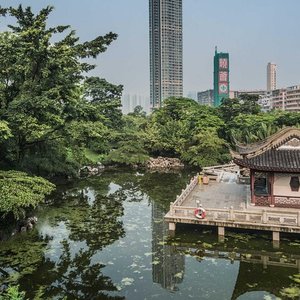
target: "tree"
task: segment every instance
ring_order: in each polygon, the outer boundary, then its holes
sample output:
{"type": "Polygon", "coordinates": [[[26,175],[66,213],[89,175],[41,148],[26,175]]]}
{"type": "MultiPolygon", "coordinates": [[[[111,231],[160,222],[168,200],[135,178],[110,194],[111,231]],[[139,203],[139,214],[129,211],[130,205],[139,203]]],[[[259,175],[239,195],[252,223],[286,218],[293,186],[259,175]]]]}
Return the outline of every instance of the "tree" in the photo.
{"type": "Polygon", "coordinates": [[[84,85],[84,97],[93,104],[98,112],[104,117],[104,124],[109,127],[117,129],[121,127],[122,123],[121,119],[122,117],[121,106],[121,98],[123,89],[123,85],[115,85],[108,82],[104,79],[97,77],[90,77],[85,80],[84,85]]]}
{"type": "Polygon", "coordinates": [[[226,148],[226,142],[218,135],[224,123],[218,115],[216,109],[205,106],[198,105],[194,100],[183,98],[170,98],[165,101],[163,107],[153,113],[146,129],[148,140],[146,144],[150,152],[155,155],[177,156],[186,162],[193,165],[201,166],[226,161],[226,154],[228,151],[226,148]]]}
{"type": "Polygon", "coordinates": [[[243,94],[238,98],[232,98],[234,99],[226,98],[224,99],[219,107],[219,112],[225,123],[227,123],[231,121],[236,117],[241,114],[251,114],[255,115],[261,112],[261,109],[258,103],[258,96],[254,95],[243,94]]]}
{"type": "Polygon", "coordinates": [[[134,109],[134,111],[130,113],[127,114],[130,115],[138,117],[146,117],[146,113],[147,112],[143,111],[143,107],[141,105],[137,105],[134,109]]]}
{"type": "Polygon", "coordinates": [[[16,219],[18,219],[25,216],[25,209],[30,208],[34,208],[40,203],[44,201],[46,195],[48,195],[54,190],[55,186],[48,181],[40,177],[32,177],[23,172],[13,171],[0,171],[0,214],[4,217],[10,213],[12,213],[16,219]]]}
{"type": "Polygon", "coordinates": [[[127,165],[131,166],[134,165],[145,165],[149,158],[148,152],[145,146],[147,140],[147,136],[145,132],[146,125],[148,120],[144,114],[136,113],[138,114],[130,114],[123,116],[122,121],[123,125],[122,129],[117,132],[114,136],[111,136],[111,144],[112,148],[108,154],[106,161],[108,163],[127,165]]]}
{"type": "MultiPolygon", "coordinates": [[[[44,173],[50,175],[65,173],[63,165],[73,159],[73,163],[69,164],[68,172],[75,171],[75,167],[80,163],[78,154],[84,143],[78,144],[78,138],[83,141],[77,134],[74,140],[72,133],[83,122],[104,122],[105,118],[92,103],[86,101],[82,95],[81,82],[84,78],[83,74],[92,70],[95,66],[89,63],[85,62],[85,58],[95,58],[101,53],[117,38],[116,34],[110,32],[104,36],[99,36],[92,40],[81,43],[73,30],[68,26],[47,27],[47,20],[53,8],[48,6],[35,15],[29,6],[24,9],[21,5],[16,9],[11,7],[1,10],[2,14],[11,16],[16,20],[16,24],[8,26],[10,31],[0,33],[0,62],[1,66],[0,81],[0,120],[7,122],[12,135],[3,145],[5,158],[15,167],[28,169],[34,172],[44,173]],[[60,38],[65,33],[65,37],[60,38]]],[[[103,125],[95,123],[93,127],[92,135],[95,136],[95,130],[99,130],[97,134],[101,136],[103,132],[103,125]]],[[[88,133],[84,129],[83,134],[88,133]]]]}
{"type": "Polygon", "coordinates": [[[218,136],[216,130],[212,129],[207,129],[200,132],[192,137],[192,145],[187,148],[182,154],[182,159],[187,162],[191,165],[204,167],[209,166],[229,160],[228,152],[226,146],[226,142],[218,136]]]}
{"type": "Polygon", "coordinates": [[[243,94],[239,96],[239,97],[241,105],[241,113],[246,114],[251,114],[255,115],[261,112],[261,108],[259,104],[258,105],[259,96],[255,95],[245,94],[243,94]]]}

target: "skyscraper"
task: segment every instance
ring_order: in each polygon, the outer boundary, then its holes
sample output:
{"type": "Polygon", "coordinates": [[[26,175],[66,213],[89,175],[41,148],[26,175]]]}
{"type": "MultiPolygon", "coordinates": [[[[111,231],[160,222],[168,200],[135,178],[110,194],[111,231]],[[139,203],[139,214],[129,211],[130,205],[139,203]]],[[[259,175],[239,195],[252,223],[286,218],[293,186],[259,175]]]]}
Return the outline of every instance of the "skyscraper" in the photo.
{"type": "Polygon", "coordinates": [[[230,92],[229,83],[229,54],[227,53],[218,53],[217,51],[217,47],[215,48],[214,65],[214,106],[219,106],[221,103],[223,98],[229,98],[229,90],[230,92]]]}
{"type": "Polygon", "coordinates": [[[277,69],[277,65],[273,63],[269,62],[267,66],[267,91],[271,91],[276,89],[276,83],[277,79],[276,78],[277,69]]]}
{"type": "Polygon", "coordinates": [[[182,54],[183,50],[182,33],[182,0],[149,0],[150,20],[149,28],[150,30],[150,98],[151,108],[153,109],[161,106],[163,100],[169,97],[174,96],[178,97],[183,95],[183,71],[182,54]]]}

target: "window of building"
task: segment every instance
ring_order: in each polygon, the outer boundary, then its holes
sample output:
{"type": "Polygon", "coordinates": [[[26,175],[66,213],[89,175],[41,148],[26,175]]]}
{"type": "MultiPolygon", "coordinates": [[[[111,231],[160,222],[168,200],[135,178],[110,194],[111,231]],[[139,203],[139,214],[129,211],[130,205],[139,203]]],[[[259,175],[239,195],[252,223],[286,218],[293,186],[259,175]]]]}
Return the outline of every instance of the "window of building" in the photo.
{"type": "Polygon", "coordinates": [[[300,184],[299,179],[300,178],[296,176],[292,176],[290,180],[290,184],[291,190],[292,191],[298,192],[299,190],[300,184]]]}
{"type": "Polygon", "coordinates": [[[254,194],[257,196],[265,196],[269,195],[269,190],[270,190],[269,186],[268,175],[265,173],[257,173],[255,174],[254,189],[254,194]]]}

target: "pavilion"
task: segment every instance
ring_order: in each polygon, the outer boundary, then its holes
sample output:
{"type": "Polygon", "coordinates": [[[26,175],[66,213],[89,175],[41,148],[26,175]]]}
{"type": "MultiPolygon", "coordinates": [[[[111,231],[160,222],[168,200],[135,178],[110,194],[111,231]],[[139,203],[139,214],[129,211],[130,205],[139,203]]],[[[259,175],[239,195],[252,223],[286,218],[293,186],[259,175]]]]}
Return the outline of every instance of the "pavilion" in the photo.
{"type": "Polygon", "coordinates": [[[279,207],[290,208],[300,208],[300,154],[300,129],[288,127],[281,130],[263,141],[256,143],[244,145],[236,144],[236,151],[232,151],[232,155],[235,163],[241,167],[246,168],[250,170],[250,178],[251,204],[257,206],[279,207]]]}

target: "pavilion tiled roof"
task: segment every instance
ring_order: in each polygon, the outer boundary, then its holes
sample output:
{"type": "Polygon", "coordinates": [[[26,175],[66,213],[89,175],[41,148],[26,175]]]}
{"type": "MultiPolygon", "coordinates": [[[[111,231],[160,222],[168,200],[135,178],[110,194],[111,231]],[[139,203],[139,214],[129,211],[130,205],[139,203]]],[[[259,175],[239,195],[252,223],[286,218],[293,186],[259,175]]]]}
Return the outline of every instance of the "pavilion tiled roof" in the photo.
{"type": "Polygon", "coordinates": [[[289,172],[300,172],[300,151],[292,150],[269,150],[259,155],[251,158],[234,159],[235,163],[241,166],[256,170],[265,171],[289,172]]]}
{"type": "Polygon", "coordinates": [[[232,153],[235,163],[241,166],[256,170],[265,171],[290,172],[300,172],[300,129],[296,128],[285,128],[267,139],[258,143],[246,145],[237,145],[237,151],[232,153]]]}

